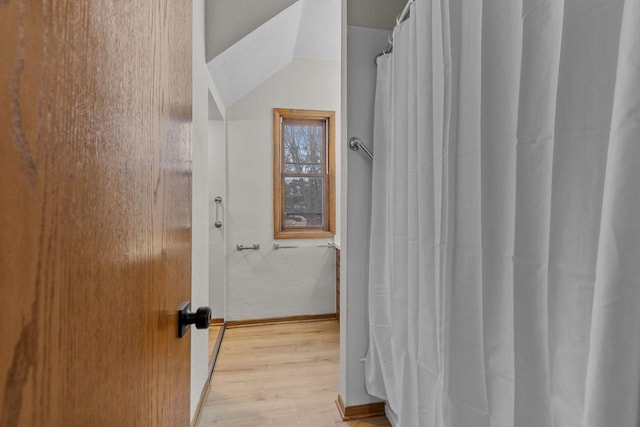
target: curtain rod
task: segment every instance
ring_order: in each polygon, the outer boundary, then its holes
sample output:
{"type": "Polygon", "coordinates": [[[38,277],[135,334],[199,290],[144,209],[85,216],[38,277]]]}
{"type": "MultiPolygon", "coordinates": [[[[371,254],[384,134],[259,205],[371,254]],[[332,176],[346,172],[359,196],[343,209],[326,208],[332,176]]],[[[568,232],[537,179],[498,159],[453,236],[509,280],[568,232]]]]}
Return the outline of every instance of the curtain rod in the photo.
{"type": "MultiPolygon", "coordinates": [[[[408,0],[400,15],[396,19],[396,25],[399,25],[406,20],[409,15],[411,5],[416,1],[414,0],[408,0]]],[[[374,63],[377,63],[377,59],[381,56],[391,53],[393,49],[393,34],[390,34],[388,41],[388,46],[380,53],[374,58],[374,63]]]]}
{"type": "Polygon", "coordinates": [[[408,17],[410,9],[411,4],[416,0],[408,0],[408,1],[400,15],[396,18],[396,24],[398,25],[401,23],[408,17]]]}

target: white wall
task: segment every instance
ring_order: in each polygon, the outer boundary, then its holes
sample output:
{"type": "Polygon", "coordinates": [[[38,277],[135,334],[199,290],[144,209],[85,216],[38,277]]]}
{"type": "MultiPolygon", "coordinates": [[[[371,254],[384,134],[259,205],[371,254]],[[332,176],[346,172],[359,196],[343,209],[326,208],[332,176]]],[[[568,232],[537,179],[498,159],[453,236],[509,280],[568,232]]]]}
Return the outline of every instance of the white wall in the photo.
{"type": "Polygon", "coordinates": [[[348,153],[349,149],[346,145],[346,140],[348,137],[347,127],[348,117],[348,110],[347,83],[348,79],[347,60],[347,18],[347,0],[341,0],[341,9],[342,13],[341,20],[341,103],[342,119],[340,124],[341,132],[343,136],[340,146],[341,158],[341,197],[340,223],[345,235],[341,240],[340,245],[341,250],[340,291],[340,340],[339,357],[340,361],[338,391],[340,396],[345,396],[346,392],[346,359],[347,345],[346,338],[347,324],[346,319],[347,315],[346,294],[346,288],[345,288],[347,273],[346,268],[342,267],[342,263],[346,263],[347,247],[347,240],[346,235],[348,231],[347,223],[349,207],[348,198],[348,153]]]}
{"type": "MultiPolygon", "coordinates": [[[[193,48],[192,71],[192,170],[192,277],[191,300],[192,310],[209,304],[209,241],[208,180],[207,149],[208,143],[207,132],[208,110],[208,77],[204,54],[204,0],[193,0],[193,48]]],[[[198,330],[191,326],[189,334],[191,341],[191,376],[190,411],[192,420],[208,375],[208,334],[206,330],[198,330]]]]}
{"type": "Polygon", "coordinates": [[[207,61],[212,59],[274,16],[297,1],[295,0],[208,0],[206,6],[206,16],[207,22],[206,35],[207,47],[206,45],[207,61]]]}
{"type": "Polygon", "coordinates": [[[347,12],[348,20],[348,25],[380,29],[385,29],[392,30],[396,24],[396,18],[402,11],[408,0],[347,0],[348,8],[347,12]]]}
{"type": "MultiPolygon", "coordinates": [[[[340,394],[347,406],[359,405],[375,401],[365,390],[363,359],[366,353],[368,344],[368,313],[367,309],[368,291],[368,265],[371,195],[371,162],[359,152],[349,150],[347,156],[347,195],[348,199],[347,222],[343,267],[345,271],[341,281],[341,307],[347,307],[341,314],[344,320],[341,326],[341,351],[340,394]]],[[[373,118],[376,75],[374,57],[387,46],[388,30],[366,28],[349,25],[347,29],[347,109],[348,125],[347,138],[358,137],[375,152],[373,145],[373,118]]]]}
{"type": "Polygon", "coordinates": [[[209,172],[209,254],[209,290],[210,306],[212,310],[212,318],[225,318],[225,292],[226,274],[225,251],[225,234],[227,229],[224,209],[227,203],[226,192],[226,145],[225,124],[224,120],[209,120],[209,135],[208,160],[209,172]],[[222,198],[222,203],[217,207],[214,199],[218,196],[222,198]],[[216,216],[222,223],[222,228],[215,227],[216,216]]]}
{"type": "MultiPolygon", "coordinates": [[[[281,244],[305,246],[297,249],[273,250],[273,108],[315,109],[336,111],[336,121],[340,124],[340,61],[297,59],[226,110],[227,153],[226,242],[227,281],[225,311],[225,320],[232,320],[330,313],[335,311],[335,255],[333,249],[312,247],[330,241],[326,239],[285,240],[281,244]],[[250,245],[260,243],[260,251],[236,251],[236,244],[250,245]]],[[[336,126],[336,143],[341,142],[340,127],[336,126]]],[[[337,200],[341,184],[337,182],[337,200]]],[[[335,162],[340,163],[339,153],[335,162]]]]}
{"type": "Polygon", "coordinates": [[[395,20],[406,4],[406,0],[342,0],[343,15],[342,42],[343,49],[342,64],[343,94],[342,92],[344,118],[343,129],[342,193],[343,205],[341,221],[345,231],[342,235],[341,267],[341,302],[339,394],[348,407],[375,401],[365,390],[363,361],[368,345],[367,281],[368,265],[371,180],[370,163],[357,153],[346,148],[346,141],[353,136],[357,136],[372,147],[373,118],[376,73],[374,57],[386,47],[388,35],[395,25],[395,20]]]}

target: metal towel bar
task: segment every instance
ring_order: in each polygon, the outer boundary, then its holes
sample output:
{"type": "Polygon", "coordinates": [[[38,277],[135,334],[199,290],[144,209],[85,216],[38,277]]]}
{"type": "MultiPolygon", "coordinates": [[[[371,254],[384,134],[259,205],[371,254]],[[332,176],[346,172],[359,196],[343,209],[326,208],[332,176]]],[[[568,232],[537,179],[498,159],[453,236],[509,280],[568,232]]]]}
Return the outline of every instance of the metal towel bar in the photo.
{"type": "Polygon", "coordinates": [[[353,151],[357,151],[362,150],[362,151],[369,160],[373,161],[373,154],[371,150],[358,138],[357,137],[353,137],[348,141],[349,146],[353,151]]]}
{"type": "Polygon", "coordinates": [[[219,214],[218,209],[222,201],[222,199],[220,196],[216,196],[214,200],[216,204],[216,220],[214,224],[215,227],[218,228],[222,227],[222,223],[219,219],[219,214]]]}
{"type": "Polygon", "coordinates": [[[334,248],[335,246],[333,242],[329,242],[329,243],[323,245],[307,246],[287,245],[283,245],[274,242],[273,245],[273,249],[277,250],[281,249],[302,248],[315,247],[330,248],[334,248]]]}
{"type": "Polygon", "coordinates": [[[260,249],[260,245],[258,244],[254,244],[251,246],[245,246],[241,244],[239,244],[237,245],[237,249],[238,251],[249,250],[258,250],[260,249]]]}

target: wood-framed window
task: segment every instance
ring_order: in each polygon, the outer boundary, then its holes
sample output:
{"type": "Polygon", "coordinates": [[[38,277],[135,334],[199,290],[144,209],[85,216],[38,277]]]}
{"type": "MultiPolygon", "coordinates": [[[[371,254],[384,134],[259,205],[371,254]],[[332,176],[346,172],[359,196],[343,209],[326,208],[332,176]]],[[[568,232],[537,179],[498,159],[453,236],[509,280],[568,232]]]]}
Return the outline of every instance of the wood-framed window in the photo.
{"type": "Polygon", "coordinates": [[[274,113],[274,238],[280,239],[289,238],[321,238],[332,237],[335,233],[335,178],[334,151],[335,113],[331,111],[285,109],[275,108],[274,113]]]}

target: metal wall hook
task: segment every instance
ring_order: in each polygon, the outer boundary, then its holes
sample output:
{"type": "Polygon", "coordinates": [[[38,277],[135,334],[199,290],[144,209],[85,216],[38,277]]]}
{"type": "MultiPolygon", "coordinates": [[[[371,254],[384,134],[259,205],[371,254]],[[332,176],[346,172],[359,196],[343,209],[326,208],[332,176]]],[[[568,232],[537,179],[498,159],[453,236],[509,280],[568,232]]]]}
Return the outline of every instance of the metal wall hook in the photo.
{"type": "Polygon", "coordinates": [[[254,244],[251,246],[245,246],[241,244],[239,244],[237,245],[237,249],[238,251],[249,250],[258,250],[260,249],[260,245],[258,244],[254,244]]]}
{"type": "Polygon", "coordinates": [[[222,203],[222,199],[220,196],[216,196],[218,197],[215,197],[214,201],[216,204],[216,220],[214,224],[215,227],[218,228],[222,227],[222,223],[219,219],[219,213],[218,209],[221,203],[222,203]]]}

